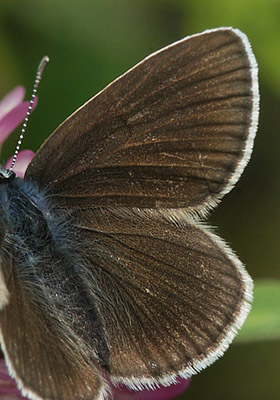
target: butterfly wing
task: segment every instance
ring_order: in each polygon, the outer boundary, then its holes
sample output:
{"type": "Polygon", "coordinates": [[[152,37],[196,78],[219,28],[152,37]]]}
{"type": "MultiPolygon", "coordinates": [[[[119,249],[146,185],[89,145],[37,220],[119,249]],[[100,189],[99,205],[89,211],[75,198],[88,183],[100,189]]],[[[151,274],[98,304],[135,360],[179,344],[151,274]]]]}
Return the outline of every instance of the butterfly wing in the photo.
{"type": "MultiPolygon", "coordinates": [[[[118,209],[95,208],[91,210],[71,210],[73,220],[72,229],[75,239],[71,243],[72,250],[78,247],[77,241],[83,244],[79,257],[83,264],[77,265],[69,264],[73,274],[68,274],[65,285],[61,285],[59,278],[50,283],[52,275],[45,281],[40,273],[40,267],[36,266],[33,279],[28,279],[25,265],[20,265],[16,262],[5,263],[6,276],[2,283],[7,285],[8,303],[0,313],[1,345],[12,374],[28,398],[66,400],[71,399],[100,400],[107,399],[104,372],[114,384],[123,383],[133,388],[152,387],[159,383],[165,385],[173,383],[177,376],[187,377],[213,363],[227,348],[249,312],[252,293],[252,282],[241,263],[221,241],[218,237],[186,218],[173,216],[174,222],[154,210],[118,209]],[[85,335],[89,314],[84,314],[75,300],[69,283],[81,279],[79,294],[90,301],[89,311],[97,305],[105,330],[101,338],[94,340],[98,333],[93,329],[85,335]],[[96,355],[104,340],[110,350],[109,361],[104,368],[96,355]],[[76,321],[81,321],[81,327],[78,331],[78,341],[72,333],[76,321]],[[53,307],[47,294],[51,286],[51,297],[59,300],[53,307]],[[84,335],[86,339],[88,351],[84,353],[83,344],[84,335]],[[102,295],[96,300],[96,287],[102,295]],[[59,297],[66,298],[66,308],[59,297]],[[63,321],[70,313],[70,323],[63,321]],[[85,284],[94,281],[90,286],[85,284]]],[[[55,269],[59,270],[63,267],[55,262],[55,269]]]]}
{"type": "Polygon", "coordinates": [[[142,212],[136,210],[99,208],[91,210],[75,210],[74,215],[80,223],[75,226],[83,242],[93,244],[86,248],[83,255],[95,276],[103,294],[101,313],[104,317],[111,357],[110,376],[113,382],[122,382],[132,387],[152,386],[156,383],[169,384],[173,381],[175,376],[187,377],[209,365],[223,354],[244,321],[250,308],[249,303],[252,297],[252,282],[241,263],[216,235],[186,219],[176,223],[151,210],[142,212]]]}
{"type": "Polygon", "coordinates": [[[257,65],[247,38],[240,31],[229,28],[222,28],[186,38],[153,54],[111,84],[67,119],[44,144],[30,164],[25,176],[34,180],[44,188],[48,186],[57,205],[81,208],[97,206],[130,206],[156,208],[161,207],[183,207],[189,211],[203,212],[230,190],[240,175],[250,156],[256,129],[258,109],[257,65]]]}
{"type": "Polygon", "coordinates": [[[36,285],[26,279],[19,279],[19,271],[26,267],[9,257],[9,259],[4,256],[5,264],[1,266],[6,276],[2,277],[1,284],[8,292],[8,305],[0,312],[0,325],[1,345],[10,373],[16,380],[18,385],[24,394],[29,398],[37,400],[105,400],[107,388],[99,367],[83,357],[80,349],[74,346],[69,337],[64,336],[64,329],[61,329],[61,321],[58,316],[51,315],[48,302],[40,300],[36,295],[36,285]]]}

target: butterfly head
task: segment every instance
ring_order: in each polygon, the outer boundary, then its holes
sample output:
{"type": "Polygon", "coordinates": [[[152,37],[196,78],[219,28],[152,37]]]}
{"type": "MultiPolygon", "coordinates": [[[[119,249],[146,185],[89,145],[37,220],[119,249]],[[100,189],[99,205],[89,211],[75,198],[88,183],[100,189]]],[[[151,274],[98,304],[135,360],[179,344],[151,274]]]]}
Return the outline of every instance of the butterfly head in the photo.
{"type": "Polygon", "coordinates": [[[9,170],[7,170],[4,168],[0,166],[0,184],[3,184],[8,182],[9,181],[13,180],[16,176],[16,175],[13,171],[9,170]]]}

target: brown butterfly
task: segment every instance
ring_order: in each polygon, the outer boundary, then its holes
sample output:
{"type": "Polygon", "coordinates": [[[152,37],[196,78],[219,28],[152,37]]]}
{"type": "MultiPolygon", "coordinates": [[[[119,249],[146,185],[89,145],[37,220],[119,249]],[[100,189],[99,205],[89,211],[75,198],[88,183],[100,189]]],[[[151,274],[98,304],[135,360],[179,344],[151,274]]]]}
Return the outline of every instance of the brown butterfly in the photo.
{"type": "Polygon", "coordinates": [[[249,159],[257,126],[259,98],[256,61],[246,36],[237,29],[220,28],[187,37],[149,56],[94,97],[59,126],[39,150],[27,170],[24,180],[2,169],[0,175],[1,248],[0,305],[1,346],[11,373],[26,396],[31,399],[72,400],[100,400],[108,398],[107,378],[114,384],[123,383],[132,389],[153,388],[158,384],[169,385],[179,377],[187,378],[211,364],[226,350],[247,316],[252,298],[252,281],[242,264],[226,244],[199,221],[236,183],[249,159]]]}

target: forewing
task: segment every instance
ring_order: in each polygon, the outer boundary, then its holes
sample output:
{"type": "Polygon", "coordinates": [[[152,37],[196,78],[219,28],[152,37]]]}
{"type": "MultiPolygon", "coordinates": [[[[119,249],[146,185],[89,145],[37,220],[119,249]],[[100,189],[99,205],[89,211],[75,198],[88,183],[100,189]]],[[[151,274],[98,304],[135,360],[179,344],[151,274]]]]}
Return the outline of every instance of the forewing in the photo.
{"type": "Polygon", "coordinates": [[[34,292],[27,290],[28,282],[18,279],[17,274],[18,265],[14,265],[10,257],[10,262],[2,266],[6,273],[6,282],[8,293],[8,304],[0,313],[0,334],[1,345],[10,373],[16,380],[23,393],[30,399],[41,400],[105,400],[106,386],[99,369],[85,361],[81,354],[80,349],[72,346],[70,340],[64,340],[63,335],[59,333],[58,328],[60,321],[51,316],[46,304],[41,304],[34,292]]]}
{"type": "Polygon", "coordinates": [[[111,352],[110,376],[113,382],[123,382],[132,387],[152,386],[156,383],[171,384],[176,376],[187,377],[211,364],[225,351],[245,319],[250,308],[249,302],[252,296],[252,281],[240,262],[217,236],[194,224],[190,221],[178,219],[176,223],[152,210],[144,212],[125,209],[76,210],[77,221],[84,221],[77,226],[81,240],[85,246],[84,255],[93,272],[103,294],[101,309],[111,352]]]}
{"type": "Polygon", "coordinates": [[[65,121],[44,144],[30,164],[25,177],[35,180],[42,188],[48,187],[56,203],[65,207],[120,206],[185,208],[202,212],[209,206],[213,206],[222,195],[229,191],[240,175],[250,156],[257,124],[258,106],[257,66],[247,37],[238,30],[230,28],[220,28],[186,38],[153,54],[137,65],[106,88],[65,121]]]}

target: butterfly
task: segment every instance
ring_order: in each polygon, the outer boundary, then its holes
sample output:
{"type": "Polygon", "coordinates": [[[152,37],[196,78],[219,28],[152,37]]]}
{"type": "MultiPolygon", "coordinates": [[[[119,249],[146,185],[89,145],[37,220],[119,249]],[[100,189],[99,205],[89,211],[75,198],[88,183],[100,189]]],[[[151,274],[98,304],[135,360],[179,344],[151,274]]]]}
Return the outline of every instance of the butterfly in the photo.
{"type": "Polygon", "coordinates": [[[63,122],[41,147],[28,167],[24,180],[0,168],[1,251],[0,286],[0,342],[9,370],[24,394],[30,399],[89,400],[106,400],[109,395],[108,380],[116,385],[122,383],[133,389],[149,388],[174,383],[178,377],[186,378],[204,369],[223,354],[244,322],[251,306],[253,283],[243,265],[229,247],[201,221],[207,214],[236,183],[250,157],[257,127],[259,102],[257,64],[247,37],[236,28],[218,28],[185,38],[152,54],[108,86],[63,122]]]}

